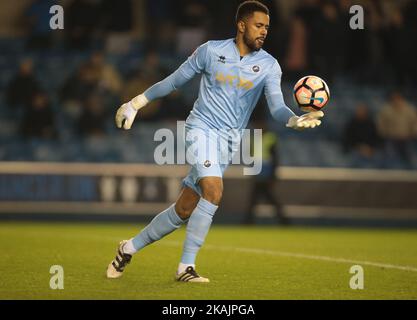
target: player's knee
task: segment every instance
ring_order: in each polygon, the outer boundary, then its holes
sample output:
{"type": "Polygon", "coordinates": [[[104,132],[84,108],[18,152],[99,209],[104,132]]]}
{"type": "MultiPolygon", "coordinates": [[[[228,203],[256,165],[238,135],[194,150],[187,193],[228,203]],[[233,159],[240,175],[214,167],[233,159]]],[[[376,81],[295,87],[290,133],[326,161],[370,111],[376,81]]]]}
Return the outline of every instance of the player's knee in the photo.
{"type": "Polygon", "coordinates": [[[196,192],[191,189],[187,187],[182,190],[180,195],[176,202],[175,207],[176,212],[179,217],[184,220],[188,219],[191,215],[197,205],[198,201],[199,201],[200,197],[196,192]]]}
{"type": "Polygon", "coordinates": [[[193,203],[189,203],[177,202],[175,206],[175,209],[177,214],[181,219],[185,220],[189,218],[195,207],[195,204],[193,203]]]}
{"type": "Polygon", "coordinates": [[[202,191],[202,195],[204,199],[216,205],[219,205],[220,202],[222,197],[223,190],[222,186],[216,185],[211,185],[204,187],[202,191]]]}

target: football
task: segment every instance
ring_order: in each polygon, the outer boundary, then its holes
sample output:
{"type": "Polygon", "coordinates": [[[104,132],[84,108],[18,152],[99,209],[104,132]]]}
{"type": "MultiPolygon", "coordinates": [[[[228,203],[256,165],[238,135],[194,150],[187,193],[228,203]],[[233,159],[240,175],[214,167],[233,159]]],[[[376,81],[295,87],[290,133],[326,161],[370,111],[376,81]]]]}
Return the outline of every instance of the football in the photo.
{"type": "Polygon", "coordinates": [[[324,80],[319,77],[310,75],[311,76],[306,76],[297,81],[294,87],[294,98],[297,104],[303,112],[307,112],[318,111],[325,107],[328,102],[330,98],[330,92],[328,87],[324,80]]]}

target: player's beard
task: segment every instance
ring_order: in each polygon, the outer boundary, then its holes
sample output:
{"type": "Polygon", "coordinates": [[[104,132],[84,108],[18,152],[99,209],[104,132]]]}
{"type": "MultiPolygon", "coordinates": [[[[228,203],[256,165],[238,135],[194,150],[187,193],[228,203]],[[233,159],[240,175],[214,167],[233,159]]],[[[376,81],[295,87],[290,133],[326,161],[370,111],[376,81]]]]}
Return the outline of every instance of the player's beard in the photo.
{"type": "Polygon", "coordinates": [[[262,45],[258,47],[256,43],[256,38],[253,40],[252,40],[248,37],[246,33],[244,33],[243,38],[243,40],[246,46],[250,48],[253,51],[259,51],[262,47],[262,45]]]}

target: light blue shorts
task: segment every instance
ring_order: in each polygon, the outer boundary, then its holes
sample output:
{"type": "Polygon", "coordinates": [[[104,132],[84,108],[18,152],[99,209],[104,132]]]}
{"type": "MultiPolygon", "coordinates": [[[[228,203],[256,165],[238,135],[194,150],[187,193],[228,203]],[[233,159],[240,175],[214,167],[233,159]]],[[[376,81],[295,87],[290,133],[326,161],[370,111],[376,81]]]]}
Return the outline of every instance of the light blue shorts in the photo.
{"type": "Polygon", "coordinates": [[[201,178],[210,176],[219,177],[223,177],[223,174],[231,162],[234,154],[239,150],[237,141],[237,136],[233,139],[220,132],[199,126],[186,124],[185,129],[185,138],[186,160],[191,166],[190,173],[183,179],[183,186],[189,187],[195,191],[201,196],[202,192],[198,183],[201,178]]]}

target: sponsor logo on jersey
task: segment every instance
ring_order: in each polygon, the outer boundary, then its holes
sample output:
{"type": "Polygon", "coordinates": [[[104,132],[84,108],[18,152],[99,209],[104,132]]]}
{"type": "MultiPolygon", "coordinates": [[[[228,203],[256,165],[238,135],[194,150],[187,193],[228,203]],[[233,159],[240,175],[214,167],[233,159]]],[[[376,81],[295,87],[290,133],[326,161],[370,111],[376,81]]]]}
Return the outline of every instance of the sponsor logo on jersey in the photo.
{"type": "Polygon", "coordinates": [[[252,89],[254,85],[252,81],[239,77],[232,75],[225,74],[218,72],[216,75],[216,79],[219,83],[224,85],[235,86],[239,89],[242,88],[248,90],[252,89]]]}

